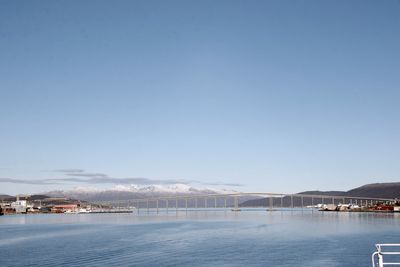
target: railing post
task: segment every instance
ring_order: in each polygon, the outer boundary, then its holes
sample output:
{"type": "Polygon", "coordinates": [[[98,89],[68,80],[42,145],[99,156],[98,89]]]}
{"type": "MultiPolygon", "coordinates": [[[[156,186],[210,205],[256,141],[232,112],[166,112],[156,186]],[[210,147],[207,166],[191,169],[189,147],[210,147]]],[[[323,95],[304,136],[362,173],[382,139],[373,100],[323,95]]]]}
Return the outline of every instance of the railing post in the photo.
{"type": "Polygon", "coordinates": [[[147,213],[149,213],[149,200],[147,200],[147,213]]]}
{"type": "Polygon", "coordinates": [[[381,253],[378,253],[378,261],[379,267],[384,267],[383,256],[381,253]]]}
{"type": "Polygon", "coordinates": [[[170,200],[166,199],[166,211],[168,214],[169,205],[169,201],[170,200]]]}
{"type": "Polygon", "coordinates": [[[178,212],[178,198],[176,198],[175,204],[176,208],[176,212],[178,212]]]}
{"type": "Polygon", "coordinates": [[[216,195],[214,198],[214,202],[215,206],[214,204],[215,208],[214,206],[215,210],[217,207],[217,200],[216,195]]]}
{"type": "Polygon", "coordinates": [[[188,200],[189,199],[185,198],[185,209],[187,213],[188,204],[188,200]]]}
{"type": "Polygon", "coordinates": [[[224,208],[226,209],[227,208],[227,204],[226,197],[224,199],[224,208]]]}
{"type": "Polygon", "coordinates": [[[195,207],[197,210],[198,206],[198,200],[196,196],[195,201],[195,207]]]}
{"type": "Polygon", "coordinates": [[[207,201],[207,196],[206,198],[205,196],[204,201],[205,208],[208,208],[207,201]]]}

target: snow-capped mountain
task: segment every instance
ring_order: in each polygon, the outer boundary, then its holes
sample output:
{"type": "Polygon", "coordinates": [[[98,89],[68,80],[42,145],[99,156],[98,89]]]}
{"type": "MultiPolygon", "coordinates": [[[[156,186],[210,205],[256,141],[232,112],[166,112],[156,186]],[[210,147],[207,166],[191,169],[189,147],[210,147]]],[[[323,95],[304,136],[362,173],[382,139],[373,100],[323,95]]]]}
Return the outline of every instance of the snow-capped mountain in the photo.
{"type": "Polygon", "coordinates": [[[154,197],[159,197],[181,195],[190,195],[213,194],[222,194],[237,193],[237,191],[222,189],[198,188],[185,184],[173,184],[171,185],[149,185],[145,186],[131,185],[117,185],[109,189],[102,189],[90,187],[77,187],[71,190],[46,192],[45,195],[56,197],[64,197],[88,201],[108,201],[119,200],[136,199],[154,197]]]}

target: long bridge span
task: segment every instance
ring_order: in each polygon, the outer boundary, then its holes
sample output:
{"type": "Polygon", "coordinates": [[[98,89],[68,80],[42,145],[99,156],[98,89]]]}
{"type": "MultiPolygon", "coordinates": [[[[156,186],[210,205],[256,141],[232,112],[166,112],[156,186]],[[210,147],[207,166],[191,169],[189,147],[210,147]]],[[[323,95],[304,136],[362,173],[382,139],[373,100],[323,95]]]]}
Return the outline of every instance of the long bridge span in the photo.
{"type": "Polygon", "coordinates": [[[270,210],[277,209],[288,209],[303,208],[320,204],[353,204],[361,206],[366,206],[384,202],[391,202],[395,199],[368,197],[359,197],[331,195],[297,194],[274,193],[264,192],[258,193],[241,193],[219,194],[209,194],[199,195],[201,194],[167,196],[159,197],[142,198],[106,201],[92,201],[93,204],[115,208],[136,208],[138,212],[142,211],[153,212],[167,212],[173,210],[178,211],[182,210],[207,209],[211,208],[215,209],[239,211],[242,208],[266,208],[270,210]]]}

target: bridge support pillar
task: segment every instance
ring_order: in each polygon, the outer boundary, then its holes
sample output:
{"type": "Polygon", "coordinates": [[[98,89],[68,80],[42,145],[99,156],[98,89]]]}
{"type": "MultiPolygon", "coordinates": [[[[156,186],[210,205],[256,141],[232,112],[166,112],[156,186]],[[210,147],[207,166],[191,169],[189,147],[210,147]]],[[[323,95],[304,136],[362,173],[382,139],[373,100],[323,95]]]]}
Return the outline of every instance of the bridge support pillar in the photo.
{"type": "Polygon", "coordinates": [[[238,196],[234,196],[234,206],[233,211],[238,212],[236,211],[240,211],[238,203],[238,196]]]}
{"type": "Polygon", "coordinates": [[[301,196],[301,207],[303,210],[304,206],[304,198],[305,197],[301,196]]]}
{"type": "Polygon", "coordinates": [[[293,199],[293,195],[291,195],[291,209],[295,208],[294,207],[294,204],[293,201],[294,203],[293,199]]]}
{"type": "Polygon", "coordinates": [[[272,211],[273,209],[273,198],[271,195],[269,198],[269,211],[272,211]]]}

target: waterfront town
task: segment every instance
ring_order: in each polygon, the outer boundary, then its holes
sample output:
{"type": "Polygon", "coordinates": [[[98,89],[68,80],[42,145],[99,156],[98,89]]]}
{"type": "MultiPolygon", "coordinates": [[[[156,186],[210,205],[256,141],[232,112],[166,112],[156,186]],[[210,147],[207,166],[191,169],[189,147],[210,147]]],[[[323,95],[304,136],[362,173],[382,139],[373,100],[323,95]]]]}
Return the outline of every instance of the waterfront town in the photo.
{"type": "Polygon", "coordinates": [[[56,214],[64,213],[68,214],[69,213],[73,214],[80,213],[132,213],[135,207],[114,207],[110,205],[99,205],[83,201],[73,199],[58,197],[49,197],[40,195],[24,196],[17,195],[16,197],[4,198],[0,200],[0,215],[27,214],[35,214],[58,213],[56,214]]]}

